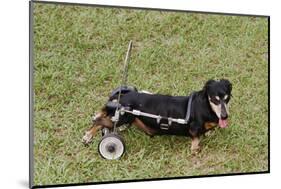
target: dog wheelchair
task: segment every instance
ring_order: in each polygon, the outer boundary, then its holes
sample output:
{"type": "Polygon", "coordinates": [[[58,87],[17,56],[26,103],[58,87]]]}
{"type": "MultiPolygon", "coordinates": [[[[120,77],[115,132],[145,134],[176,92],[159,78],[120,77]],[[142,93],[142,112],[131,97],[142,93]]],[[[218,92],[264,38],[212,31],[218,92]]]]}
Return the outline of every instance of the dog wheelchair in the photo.
{"type": "MultiPolygon", "coordinates": [[[[114,112],[114,116],[110,118],[113,124],[113,129],[105,128],[105,126],[102,130],[102,137],[99,143],[98,148],[99,153],[103,158],[111,160],[118,159],[124,154],[125,150],[125,145],[124,141],[121,136],[117,132],[117,125],[120,121],[120,117],[125,114],[130,114],[137,117],[139,116],[151,118],[156,120],[160,127],[159,129],[168,130],[170,126],[174,123],[181,124],[186,124],[189,122],[191,106],[193,92],[190,96],[187,107],[186,116],[184,119],[179,118],[165,117],[144,112],[128,107],[122,106],[120,103],[120,96],[129,92],[138,92],[136,88],[131,86],[126,86],[127,80],[128,64],[130,52],[132,47],[132,41],[130,41],[128,49],[125,60],[124,67],[123,78],[121,86],[111,92],[110,99],[114,99],[108,101],[105,107],[113,112],[114,112]]],[[[118,127],[119,131],[124,126],[122,124],[122,127],[118,127]]]]}
{"type": "MultiPolygon", "coordinates": [[[[111,119],[114,124],[114,125],[113,129],[103,128],[102,131],[102,137],[100,143],[99,141],[98,149],[99,153],[103,158],[108,159],[118,159],[124,154],[125,150],[125,145],[124,141],[121,136],[117,133],[117,129],[116,126],[119,120],[120,116],[120,115],[124,114],[124,110],[129,108],[123,107],[117,102],[110,101],[105,105],[107,109],[112,109],[110,110],[115,111],[115,115],[111,119]]],[[[115,96],[113,95],[118,95],[118,93],[124,94],[128,92],[135,91],[137,91],[137,89],[133,87],[123,86],[116,89],[111,93],[110,97],[115,96]]],[[[127,126],[123,126],[123,131],[126,127],[127,126]]]]}

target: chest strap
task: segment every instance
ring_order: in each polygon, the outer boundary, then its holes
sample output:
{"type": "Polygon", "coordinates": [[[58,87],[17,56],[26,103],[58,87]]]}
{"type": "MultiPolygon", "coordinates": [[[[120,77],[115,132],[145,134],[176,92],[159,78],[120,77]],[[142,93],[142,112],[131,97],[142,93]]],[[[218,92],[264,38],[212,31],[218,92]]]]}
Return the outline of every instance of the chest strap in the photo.
{"type": "Polygon", "coordinates": [[[189,98],[188,103],[186,114],[186,115],[185,119],[187,123],[189,122],[191,113],[191,106],[194,94],[194,92],[192,92],[189,98]]]}

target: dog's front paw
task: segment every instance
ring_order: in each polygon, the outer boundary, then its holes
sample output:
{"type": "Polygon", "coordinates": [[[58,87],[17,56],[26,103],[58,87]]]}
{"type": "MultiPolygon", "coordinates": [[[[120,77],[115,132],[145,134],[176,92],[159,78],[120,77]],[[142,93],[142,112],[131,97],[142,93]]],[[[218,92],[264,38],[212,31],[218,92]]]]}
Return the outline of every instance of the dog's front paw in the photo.
{"type": "Polygon", "coordinates": [[[192,145],[191,148],[191,153],[192,155],[196,155],[200,153],[201,149],[200,145],[199,144],[197,145],[192,145]]]}
{"type": "Polygon", "coordinates": [[[191,154],[194,155],[198,154],[199,153],[201,149],[200,144],[200,138],[198,137],[194,137],[192,140],[191,146],[190,150],[191,148],[191,154]]]}
{"type": "Polygon", "coordinates": [[[83,136],[82,141],[84,144],[88,144],[92,141],[93,137],[93,135],[90,131],[86,131],[85,135],[83,136]]]}
{"type": "Polygon", "coordinates": [[[212,130],[208,131],[205,133],[204,134],[205,137],[210,137],[214,131],[210,131],[212,130]]]}
{"type": "Polygon", "coordinates": [[[200,153],[201,149],[202,148],[198,148],[196,149],[191,149],[191,155],[196,155],[200,153]]]}

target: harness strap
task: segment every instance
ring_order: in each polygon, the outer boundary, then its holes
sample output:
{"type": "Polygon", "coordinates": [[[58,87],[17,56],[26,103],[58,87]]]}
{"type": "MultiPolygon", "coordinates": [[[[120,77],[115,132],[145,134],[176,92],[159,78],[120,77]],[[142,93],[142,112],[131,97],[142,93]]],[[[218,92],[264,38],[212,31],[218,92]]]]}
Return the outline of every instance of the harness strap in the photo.
{"type": "Polygon", "coordinates": [[[192,92],[189,98],[188,103],[186,115],[185,119],[186,123],[188,123],[190,118],[191,110],[191,106],[193,98],[194,92],[192,92]]]}

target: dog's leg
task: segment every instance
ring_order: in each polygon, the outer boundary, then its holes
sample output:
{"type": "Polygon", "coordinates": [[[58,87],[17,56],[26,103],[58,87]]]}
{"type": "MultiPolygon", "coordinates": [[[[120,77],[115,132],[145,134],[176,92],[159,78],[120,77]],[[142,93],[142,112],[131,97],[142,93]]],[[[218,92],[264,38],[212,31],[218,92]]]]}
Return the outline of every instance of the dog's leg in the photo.
{"type": "Polygon", "coordinates": [[[86,134],[83,136],[82,141],[84,144],[89,144],[92,140],[93,138],[99,130],[103,128],[103,126],[101,125],[92,124],[94,125],[84,133],[86,134]]]}
{"type": "Polygon", "coordinates": [[[135,125],[140,129],[144,131],[144,132],[150,136],[154,136],[154,135],[156,132],[157,131],[145,125],[140,119],[136,118],[135,119],[133,123],[135,125]]]}
{"type": "Polygon", "coordinates": [[[200,151],[200,147],[199,142],[200,144],[200,138],[198,137],[194,137],[192,138],[191,149],[191,153],[194,155],[199,153],[200,151]]]}
{"type": "Polygon", "coordinates": [[[199,143],[200,143],[200,139],[199,137],[201,132],[202,134],[202,127],[200,127],[200,122],[193,122],[190,124],[189,133],[190,134],[192,139],[191,148],[191,153],[194,155],[199,153],[201,149],[199,143]]]}
{"type": "Polygon", "coordinates": [[[85,133],[85,134],[82,139],[82,142],[85,144],[87,144],[91,142],[93,138],[99,130],[100,130],[104,127],[111,128],[113,127],[113,124],[109,116],[108,115],[107,117],[105,112],[101,112],[97,114],[96,115],[94,118],[92,127],[88,129],[85,133]]]}
{"type": "Polygon", "coordinates": [[[217,125],[217,123],[211,122],[206,122],[204,125],[205,130],[204,135],[205,136],[207,137],[211,135],[211,134],[214,130],[217,125]]]}

